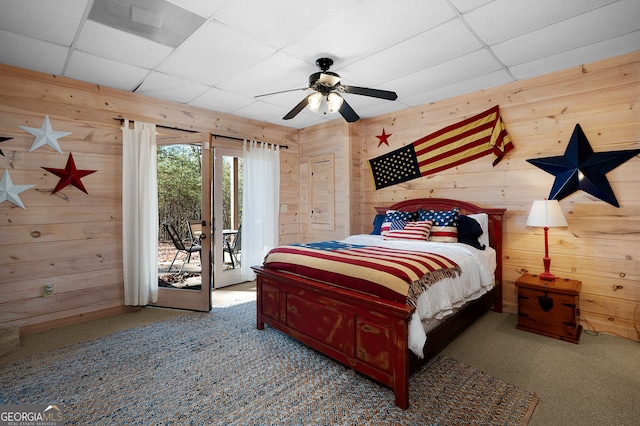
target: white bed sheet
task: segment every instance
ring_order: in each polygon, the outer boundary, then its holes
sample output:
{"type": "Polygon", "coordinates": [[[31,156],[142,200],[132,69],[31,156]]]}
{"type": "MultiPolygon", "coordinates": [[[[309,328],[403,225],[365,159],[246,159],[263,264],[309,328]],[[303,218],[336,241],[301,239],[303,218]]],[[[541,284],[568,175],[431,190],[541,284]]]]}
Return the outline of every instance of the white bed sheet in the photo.
{"type": "Polygon", "coordinates": [[[483,250],[479,250],[471,246],[460,243],[446,243],[400,240],[387,241],[380,235],[363,234],[351,236],[343,241],[347,243],[389,247],[393,248],[431,252],[445,256],[460,265],[462,272],[457,278],[446,278],[432,285],[419,296],[416,309],[409,322],[409,347],[418,357],[423,358],[423,348],[426,341],[429,328],[425,329],[424,324],[430,324],[434,327],[443,319],[450,315],[467,302],[479,298],[493,287],[495,281],[496,253],[494,249],[488,246],[483,250]]]}

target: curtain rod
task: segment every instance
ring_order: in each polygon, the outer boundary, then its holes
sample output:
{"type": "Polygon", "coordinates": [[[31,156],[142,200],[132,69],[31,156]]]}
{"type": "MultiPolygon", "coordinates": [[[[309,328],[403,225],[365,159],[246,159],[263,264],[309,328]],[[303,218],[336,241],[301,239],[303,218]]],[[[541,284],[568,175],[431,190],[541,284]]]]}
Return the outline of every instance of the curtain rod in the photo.
{"type": "MultiPolygon", "coordinates": [[[[192,130],[184,129],[180,128],[161,125],[156,124],[156,128],[157,127],[173,130],[177,130],[192,133],[203,133],[203,132],[192,130]]],[[[245,141],[247,139],[230,136],[219,135],[211,133],[214,138],[220,137],[218,138],[225,138],[233,140],[241,141],[245,141]]],[[[289,149],[288,145],[280,145],[276,143],[270,143],[273,145],[277,145],[281,148],[285,149],[289,149]]],[[[119,118],[114,118],[115,120],[119,120],[122,125],[125,119],[119,118]]],[[[269,144],[268,142],[256,141],[258,143],[265,144],[269,144]]],[[[135,121],[134,119],[129,121],[135,121]]]]}

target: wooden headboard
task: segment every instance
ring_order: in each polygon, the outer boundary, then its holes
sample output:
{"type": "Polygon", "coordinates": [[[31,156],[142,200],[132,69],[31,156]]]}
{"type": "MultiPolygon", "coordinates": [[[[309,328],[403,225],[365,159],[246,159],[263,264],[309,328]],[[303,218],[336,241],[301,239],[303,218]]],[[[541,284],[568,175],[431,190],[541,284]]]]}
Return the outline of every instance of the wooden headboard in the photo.
{"type": "Polygon", "coordinates": [[[420,210],[439,210],[446,211],[455,208],[460,208],[460,213],[465,215],[483,213],[487,213],[488,217],[488,229],[490,246],[496,250],[496,256],[497,266],[495,276],[497,285],[502,283],[502,246],[503,234],[502,219],[506,209],[502,208],[485,208],[466,202],[457,200],[441,198],[423,198],[419,199],[405,200],[386,207],[375,207],[377,213],[382,214],[389,210],[398,210],[412,212],[420,210]]]}

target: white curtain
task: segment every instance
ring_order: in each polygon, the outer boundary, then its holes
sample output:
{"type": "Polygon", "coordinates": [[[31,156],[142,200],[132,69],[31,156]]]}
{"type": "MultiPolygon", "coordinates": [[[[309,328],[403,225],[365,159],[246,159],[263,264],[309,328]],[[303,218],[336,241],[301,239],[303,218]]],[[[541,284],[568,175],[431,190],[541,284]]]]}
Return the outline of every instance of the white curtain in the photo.
{"type": "Polygon", "coordinates": [[[156,125],[134,121],[133,129],[129,128],[129,121],[125,120],[122,128],[123,136],[123,179],[122,183],[123,201],[123,260],[125,305],[142,306],[158,301],[158,271],[157,267],[158,249],[158,211],[157,188],[156,125]]]}
{"type": "Polygon", "coordinates": [[[279,204],[280,174],[279,146],[245,140],[243,147],[244,173],[242,227],[241,240],[241,275],[244,280],[252,280],[256,278],[255,273],[250,268],[255,265],[261,265],[267,252],[278,244],[279,226],[278,222],[279,204]]]}

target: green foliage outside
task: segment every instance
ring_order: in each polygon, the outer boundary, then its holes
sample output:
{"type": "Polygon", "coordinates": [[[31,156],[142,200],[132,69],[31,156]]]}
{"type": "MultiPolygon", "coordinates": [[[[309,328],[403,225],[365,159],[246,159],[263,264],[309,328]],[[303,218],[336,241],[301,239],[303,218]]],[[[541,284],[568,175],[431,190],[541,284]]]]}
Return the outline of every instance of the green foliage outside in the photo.
{"type": "Polygon", "coordinates": [[[201,203],[201,177],[202,167],[200,146],[194,145],[171,145],[167,146],[158,146],[157,153],[158,203],[159,211],[159,227],[160,232],[159,239],[163,241],[171,241],[162,224],[169,223],[174,225],[181,236],[185,239],[188,235],[187,221],[200,219],[201,203]]]}
{"type": "MultiPolygon", "coordinates": [[[[170,241],[170,237],[166,233],[163,223],[173,223],[181,237],[186,238],[189,234],[187,220],[201,220],[201,178],[202,172],[201,147],[196,145],[169,145],[157,147],[157,165],[158,197],[160,241],[170,241]]],[[[222,163],[223,203],[223,229],[231,228],[230,208],[231,204],[231,165],[232,157],[225,156],[222,163]]],[[[240,158],[238,174],[238,197],[240,208],[242,208],[243,162],[240,158]]],[[[238,215],[241,219],[241,211],[238,215]]]]}

